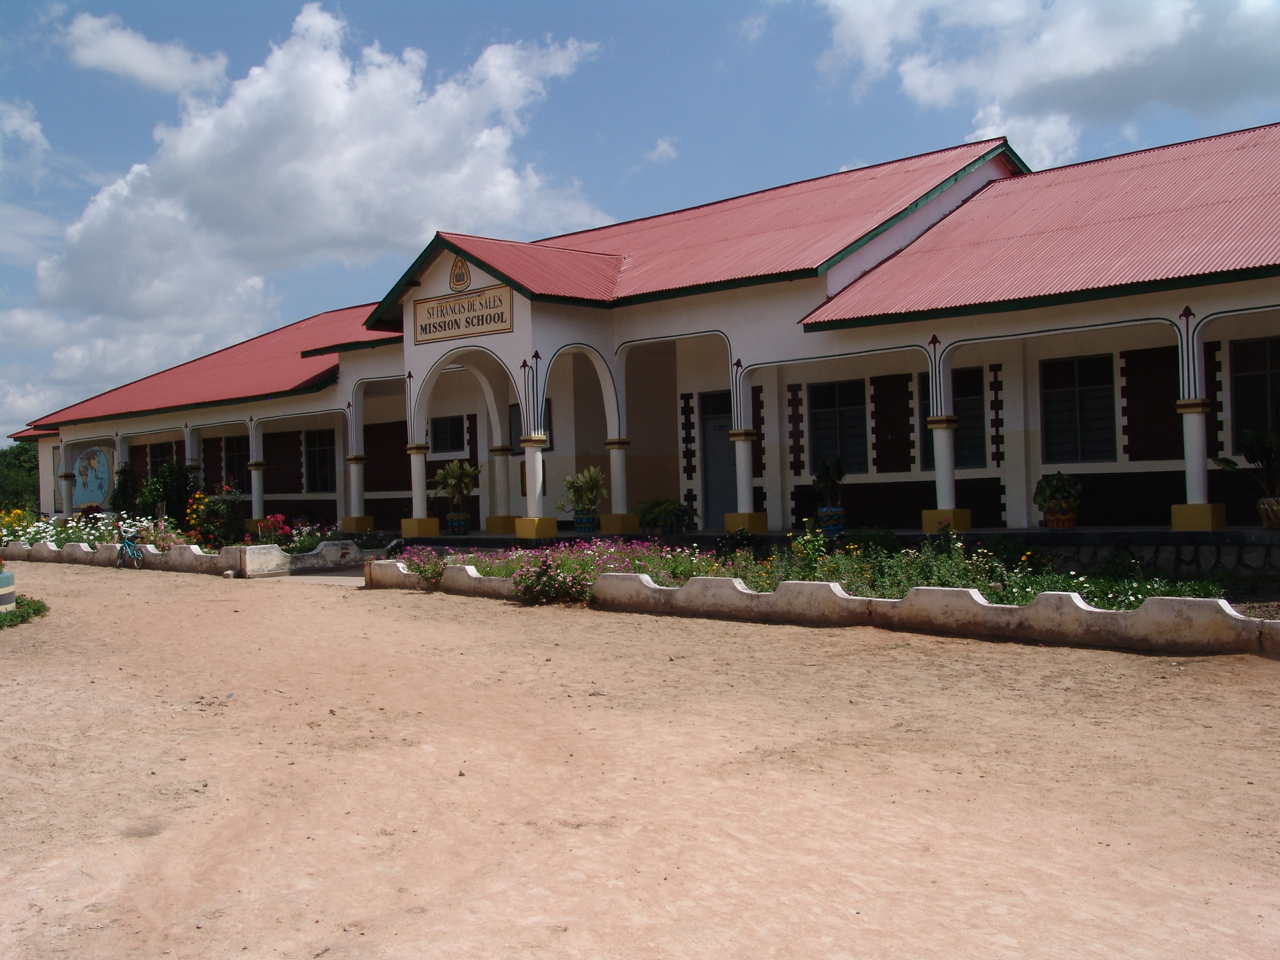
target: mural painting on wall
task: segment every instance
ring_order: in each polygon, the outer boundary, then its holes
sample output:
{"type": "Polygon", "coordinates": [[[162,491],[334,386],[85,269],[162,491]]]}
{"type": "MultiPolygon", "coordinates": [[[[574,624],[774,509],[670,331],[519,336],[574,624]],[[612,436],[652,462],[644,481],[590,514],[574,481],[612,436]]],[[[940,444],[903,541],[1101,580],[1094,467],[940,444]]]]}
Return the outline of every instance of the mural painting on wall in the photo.
{"type": "Polygon", "coordinates": [[[74,476],[73,509],[78,510],[92,506],[100,507],[105,503],[111,492],[113,477],[111,453],[99,447],[92,447],[81,452],[75,462],[72,472],[74,476]]]}

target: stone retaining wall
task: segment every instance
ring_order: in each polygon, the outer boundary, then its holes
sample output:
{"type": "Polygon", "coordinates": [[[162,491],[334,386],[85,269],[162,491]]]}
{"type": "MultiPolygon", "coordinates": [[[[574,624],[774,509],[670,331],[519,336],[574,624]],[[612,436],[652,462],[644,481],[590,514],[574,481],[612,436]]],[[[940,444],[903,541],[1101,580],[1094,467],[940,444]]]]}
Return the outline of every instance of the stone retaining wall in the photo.
{"type": "MultiPolygon", "coordinates": [[[[1280,658],[1280,622],[1243,617],[1222,600],[1187,598],[1149,598],[1135,611],[1111,611],[1092,608],[1076,593],[1043,593],[1027,606],[991,604],[977,590],[918,586],[900,601],[850,596],[836,583],[784,582],[772,593],[751,592],[739,579],[695,577],[679,588],[657,587],[648,575],[603,573],[593,585],[592,598],[597,607],[611,611],[791,624],[820,627],[875,626],[893,630],[1137,651],[1174,656],[1244,653],[1280,658]]],[[[448,566],[439,587],[445,593],[512,598],[510,578],[480,577],[473,566],[448,566]]],[[[418,589],[421,581],[399,561],[374,561],[364,567],[367,588],[418,589]]]]}
{"type": "MultiPolygon", "coordinates": [[[[224,547],[216,554],[207,554],[195,545],[178,545],[163,553],[150,544],[140,545],[144,568],[162,571],[222,575],[229,571],[237,578],[255,578],[290,575],[295,572],[328,569],[343,569],[362,565],[367,559],[384,556],[384,551],[363,551],[351,541],[324,542],[314,551],[295,555],[287,554],[275,545],[240,545],[224,547]]],[[[11,543],[0,548],[0,559],[17,561],[71,563],[108,567],[115,567],[119,548],[117,544],[100,544],[94,549],[83,543],[69,543],[59,549],[54,543],[21,544],[11,543]]]]}

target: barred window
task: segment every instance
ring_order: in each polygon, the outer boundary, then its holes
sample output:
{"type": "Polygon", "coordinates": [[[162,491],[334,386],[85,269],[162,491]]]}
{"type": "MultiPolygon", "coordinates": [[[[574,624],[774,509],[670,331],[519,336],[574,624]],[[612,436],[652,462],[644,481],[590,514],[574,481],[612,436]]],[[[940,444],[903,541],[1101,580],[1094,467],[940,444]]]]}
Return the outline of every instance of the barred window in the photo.
{"type": "Polygon", "coordinates": [[[1105,355],[1042,361],[1040,365],[1043,463],[1116,461],[1116,446],[1113,356],[1105,355]]]}
{"type": "Polygon", "coordinates": [[[464,416],[458,415],[448,417],[432,418],[430,422],[430,449],[432,453],[444,453],[465,452],[466,446],[464,416]]]}
{"type": "Polygon", "coordinates": [[[249,437],[245,435],[229,436],[223,438],[223,459],[224,483],[231,485],[240,493],[249,493],[251,484],[249,467],[250,457],[249,437]]]}
{"type": "Polygon", "coordinates": [[[860,379],[832,383],[810,384],[808,388],[811,431],[811,472],[816,473],[823,462],[840,458],[846,473],[868,473],[866,382],[860,379]]]}
{"type": "Polygon", "coordinates": [[[336,491],[336,481],[335,460],[336,454],[335,431],[331,429],[321,430],[305,431],[304,438],[305,464],[305,490],[309,493],[327,493],[336,491]]]}
{"type": "Polygon", "coordinates": [[[1280,338],[1259,340],[1233,341],[1231,348],[1233,449],[1239,454],[1246,429],[1265,433],[1280,432],[1280,338]]]}

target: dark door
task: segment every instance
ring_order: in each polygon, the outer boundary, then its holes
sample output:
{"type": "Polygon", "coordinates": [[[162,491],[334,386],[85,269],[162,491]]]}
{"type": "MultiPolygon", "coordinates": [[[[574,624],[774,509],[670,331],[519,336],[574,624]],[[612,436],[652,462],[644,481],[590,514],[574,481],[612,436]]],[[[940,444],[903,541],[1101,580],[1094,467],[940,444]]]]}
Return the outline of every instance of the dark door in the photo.
{"type": "Polygon", "coordinates": [[[700,394],[701,459],[703,476],[703,493],[700,512],[704,529],[723,530],[725,513],[736,512],[736,475],[733,445],[729,436],[731,428],[731,402],[728,390],[700,394]]]}

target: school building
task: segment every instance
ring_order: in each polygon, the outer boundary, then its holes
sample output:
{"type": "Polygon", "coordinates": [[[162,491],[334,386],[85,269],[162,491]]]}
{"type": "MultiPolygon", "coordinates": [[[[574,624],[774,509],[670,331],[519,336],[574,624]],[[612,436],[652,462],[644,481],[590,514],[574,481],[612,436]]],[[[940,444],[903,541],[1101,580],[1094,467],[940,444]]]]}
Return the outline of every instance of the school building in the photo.
{"type": "Polygon", "coordinates": [[[1237,454],[1245,429],[1280,430],[1280,124],[1032,173],[1003,139],[978,142],[642,219],[528,243],[440,232],[379,302],[321,314],[48,414],[14,437],[39,443],[42,510],[63,513],[103,499],[101,477],[123,464],[144,477],[166,459],[190,463],[210,490],[232,482],[252,504],[253,517],[279,512],[358,530],[399,528],[409,537],[434,534],[437,511],[427,482],[439,464],[460,457],[485,468],[471,507],[475,528],[533,538],[549,537],[571,514],[555,510],[566,476],[594,463],[609,476],[602,531],[633,532],[639,502],[673,498],[695,506],[703,529],[790,530],[814,514],[813,474],[824,459],[842,458],[848,526],[1034,528],[1041,518],[1030,497],[1040,476],[1061,470],[1081,480],[1080,526],[1148,526],[1200,531],[1256,523],[1256,483],[1213,466],[1212,457],[1237,454]]]}

